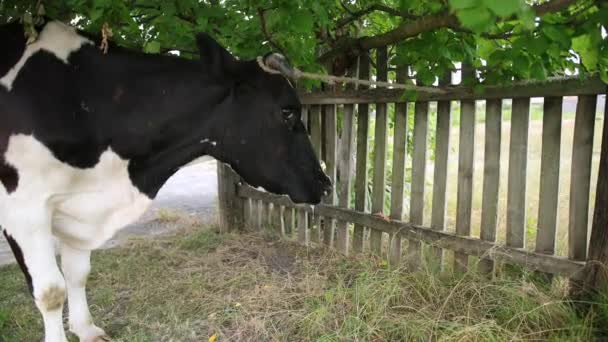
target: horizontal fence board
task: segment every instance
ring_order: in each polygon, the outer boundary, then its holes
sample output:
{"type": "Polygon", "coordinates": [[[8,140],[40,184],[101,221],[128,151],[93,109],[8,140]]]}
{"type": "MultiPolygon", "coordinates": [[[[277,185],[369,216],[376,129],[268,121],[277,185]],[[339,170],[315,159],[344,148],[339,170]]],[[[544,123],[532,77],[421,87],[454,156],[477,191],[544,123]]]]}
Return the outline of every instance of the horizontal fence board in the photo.
{"type": "MultiPolygon", "coordinates": [[[[457,86],[444,88],[446,92],[441,94],[417,91],[415,101],[463,100],[503,99],[525,97],[571,96],[605,94],[606,86],[599,78],[595,77],[583,81],[573,78],[556,79],[544,81],[515,82],[507,85],[485,86],[483,92],[475,92],[474,88],[457,86]]],[[[308,93],[303,92],[299,93],[300,101],[304,104],[345,104],[368,103],[392,103],[405,102],[412,99],[406,96],[404,89],[394,89],[379,88],[373,89],[352,91],[342,90],[308,93]]]]}
{"type": "MultiPolygon", "coordinates": [[[[361,225],[390,234],[400,234],[409,239],[416,239],[443,248],[470,255],[481,256],[517,264],[548,273],[557,274],[576,279],[582,278],[582,273],[585,263],[556,256],[537,253],[518,248],[512,248],[470,237],[458,236],[448,232],[435,230],[428,228],[397,220],[390,220],[354,210],[321,204],[314,207],[314,212],[324,216],[361,225]]],[[[260,191],[245,185],[239,187],[237,194],[242,197],[261,200],[287,206],[294,206],[301,212],[313,213],[313,207],[309,205],[294,205],[288,197],[260,191]]]]}

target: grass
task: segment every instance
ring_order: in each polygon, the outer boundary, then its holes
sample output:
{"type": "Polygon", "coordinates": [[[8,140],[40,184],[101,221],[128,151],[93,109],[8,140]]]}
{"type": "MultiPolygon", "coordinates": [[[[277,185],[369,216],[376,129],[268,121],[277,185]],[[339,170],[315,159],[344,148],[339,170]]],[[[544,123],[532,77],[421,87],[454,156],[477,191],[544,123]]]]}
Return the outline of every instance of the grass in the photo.
{"type": "MultiPolygon", "coordinates": [[[[402,269],[389,268],[383,261],[367,256],[346,258],[325,249],[306,248],[287,241],[278,241],[264,234],[218,235],[214,229],[194,225],[174,235],[132,241],[126,246],[94,253],[93,268],[89,283],[89,300],[95,320],[117,341],[205,341],[213,335],[220,341],[496,341],[517,340],[590,341],[603,319],[608,319],[608,298],[598,298],[600,310],[581,317],[565,298],[563,283],[557,282],[553,287],[538,286],[524,278],[488,280],[474,273],[458,277],[447,274],[438,276],[429,271],[410,273],[402,269]]],[[[41,320],[27,292],[23,278],[16,265],[0,269],[0,341],[34,341],[42,338],[41,320]]]]}

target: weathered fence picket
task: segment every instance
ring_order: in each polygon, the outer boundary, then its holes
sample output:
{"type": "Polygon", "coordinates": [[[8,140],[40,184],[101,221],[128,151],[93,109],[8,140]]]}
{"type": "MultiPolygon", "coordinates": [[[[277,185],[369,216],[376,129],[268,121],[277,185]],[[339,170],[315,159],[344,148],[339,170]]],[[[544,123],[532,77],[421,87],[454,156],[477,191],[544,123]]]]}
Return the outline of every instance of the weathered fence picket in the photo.
{"type": "Polygon", "coordinates": [[[590,181],[593,141],[596,106],[596,96],[592,95],[579,97],[576,113],[573,146],[570,191],[569,230],[568,239],[569,253],[569,257],[573,260],[581,261],[586,260],[587,252],[587,239],[588,223],[589,201],[590,181]]]}
{"type": "MultiPolygon", "coordinates": [[[[393,152],[392,178],[391,191],[391,200],[390,219],[402,220],[404,211],[403,206],[404,199],[405,173],[407,133],[407,103],[396,103],[395,108],[394,133],[393,152]]],[[[399,264],[402,253],[402,239],[400,234],[392,234],[390,238],[389,249],[389,257],[391,264],[395,265],[399,264]]],[[[407,67],[401,67],[397,69],[396,78],[397,83],[403,83],[407,76],[407,67]]]]}
{"type": "MultiPolygon", "coordinates": [[[[337,109],[336,105],[330,105],[325,108],[324,118],[325,128],[324,134],[325,138],[325,153],[326,173],[332,181],[332,183],[336,183],[337,169],[337,109]]],[[[326,245],[332,246],[334,241],[335,227],[336,223],[333,218],[328,217],[323,219],[323,240],[326,245]]],[[[330,204],[337,204],[336,191],[337,191],[336,187],[333,187],[331,192],[324,200],[325,203],[330,204]]]]}
{"type": "MultiPolygon", "coordinates": [[[[415,103],[415,110],[413,140],[414,149],[412,159],[411,193],[409,221],[416,225],[423,225],[424,203],[426,176],[427,147],[429,103],[425,101],[415,103]]],[[[416,269],[419,265],[421,257],[421,242],[418,240],[409,240],[407,253],[408,257],[408,264],[411,269],[416,269]]]]}
{"type": "MultiPolygon", "coordinates": [[[[356,161],[355,188],[355,210],[361,212],[365,212],[366,208],[368,172],[368,162],[369,142],[368,138],[369,132],[369,104],[359,104],[357,116],[356,161]]],[[[364,232],[365,227],[355,223],[353,234],[353,252],[363,252],[364,232]]],[[[369,80],[370,76],[370,60],[367,54],[362,54],[359,60],[359,79],[369,80]]],[[[365,86],[359,87],[364,90],[365,86]]]]}
{"type": "MultiPolygon", "coordinates": [[[[384,208],[386,177],[386,157],[388,134],[388,116],[386,103],[377,103],[376,107],[374,149],[373,189],[372,196],[372,213],[383,215],[384,208]]],[[[387,48],[382,48],[377,50],[377,80],[386,82],[388,73],[388,55],[387,48]]],[[[382,240],[383,232],[375,229],[371,229],[370,234],[370,248],[373,253],[380,255],[382,251],[382,240]]]]}
{"type": "Polygon", "coordinates": [[[556,242],[556,234],[559,222],[557,221],[559,193],[560,160],[562,125],[562,115],[563,97],[548,97],[544,99],[543,112],[542,144],[541,161],[540,191],[536,245],[535,250],[540,253],[550,254],[554,254],[556,242]]]}
{"type": "MultiPolygon", "coordinates": [[[[338,205],[344,208],[348,208],[350,204],[351,194],[351,188],[352,182],[351,175],[353,168],[352,157],[354,149],[355,125],[355,106],[351,104],[343,106],[341,141],[339,152],[339,176],[340,182],[338,190],[338,205]]],[[[339,221],[336,225],[336,238],[335,245],[337,249],[345,254],[349,253],[349,234],[348,230],[349,224],[347,221],[339,221]]],[[[348,71],[350,75],[356,75],[358,69],[357,64],[348,71]]]]}
{"type": "MultiPolygon", "coordinates": [[[[486,102],[485,142],[484,167],[482,212],[480,238],[485,241],[496,243],[496,234],[498,210],[499,190],[501,181],[500,168],[502,128],[502,100],[493,99],[486,102]]],[[[491,274],[495,263],[489,258],[482,257],[479,263],[479,269],[481,273],[487,274],[491,274]]]]}
{"type": "Polygon", "coordinates": [[[508,187],[507,200],[507,213],[506,242],[507,246],[518,248],[525,248],[526,229],[527,191],[527,177],[528,137],[530,110],[530,98],[518,98],[513,100],[512,106],[511,135],[509,153],[508,187]]]}
{"type": "MultiPolygon", "coordinates": [[[[476,105],[474,100],[461,100],[459,147],[458,175],[457,194],[456,234],[462,236],[469,236],[471,229],[472,203],[473,189],[474,165],[475,137],[476,113],[476,105]]],[[[464,272],[468,264],[468,255],[456,252],[454,256],[454,270],[458,272],[464,272]]],[[[466,65],[463,65],[462,75],[463,79],[470,77],[474,74],[474,70],[466,65]]]]}
{"type": "MultiPolygon", "coordinates": [[[[451,116],[451,102],[447,100],[437,102],[436,132],[435,149],[435,161],[433,185],[431,228],[440,231],[445,230],[445,221],[447,206],[447,186],[448,166],[450,150],[451,116]]],[[[443,250],[435,246],[431,246],[431,256],[435,259],[431,261],[441,267],[443,260],[443,250]]],[[[439,80],[439,84],[443,86],[451,84],[451,70],[443,78],[439,80]]]]}

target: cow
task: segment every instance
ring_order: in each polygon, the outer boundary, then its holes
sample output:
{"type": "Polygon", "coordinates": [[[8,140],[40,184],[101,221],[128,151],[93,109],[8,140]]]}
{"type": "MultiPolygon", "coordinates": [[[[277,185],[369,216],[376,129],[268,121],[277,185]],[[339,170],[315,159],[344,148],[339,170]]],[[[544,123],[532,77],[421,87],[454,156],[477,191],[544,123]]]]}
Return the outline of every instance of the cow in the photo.
{"type": "Polygon", "coordinates": [[[228,165],[247,183],[273,193],[287,195],[293,202],[316,204],[331,190],[332,184],[320,165],[301,119],[301,104],[290,80],[278,71],[291,69],[282,54],[270,53],[256,59],[241,61],[208,34],[199,32],[194,38],[200,55],[195,59],[144,53],[111,44],[106,54],[99,49],[100,39],[59,21],[49,19],[37,27],[38,35],[34,42],[27,42],[22,23],[11,23],[0,26],[0,140],[0,225],[19,265],[44,323],[44,335],[47,342],[67,341],[63,325],[62,309],[67,296],[69,330],[82,341],[101,341],[109,339],[104,331],[94,324],[88,306],[85,290],[92,250],[99,248],[119,230],[137,220],[146,210],[166,180],[182,166],[199,157],[208,156],[228,165]],[[60,254],[60,268],[54,255],[60,254]]]}

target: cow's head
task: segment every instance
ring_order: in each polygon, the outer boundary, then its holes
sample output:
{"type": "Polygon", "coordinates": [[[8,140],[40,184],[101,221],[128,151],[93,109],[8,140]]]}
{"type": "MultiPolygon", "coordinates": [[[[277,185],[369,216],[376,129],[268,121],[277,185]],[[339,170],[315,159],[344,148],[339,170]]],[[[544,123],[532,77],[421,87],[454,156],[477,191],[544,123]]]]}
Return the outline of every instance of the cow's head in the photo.
{"type": "Polygon", "coordinates": [[[268,191],[279,194],[286,194],[296,203],[318,203],[326,193],[331,190],[331,182],[322,169],[301,119],[301,106],[296,91],[285,75],[267,72],[273,70],[287,73],[292,69],[282,56],[277,54],[267,54],[262,61],[265,71],[257,60],[240,62],[208,35],[200,34],[197,38],[204,72],[228,89],[212,120],[212,137],[214,144],[212,154],[218,159],[229,164],[248,183],[255,187],[261,186],[268,191]]]}

